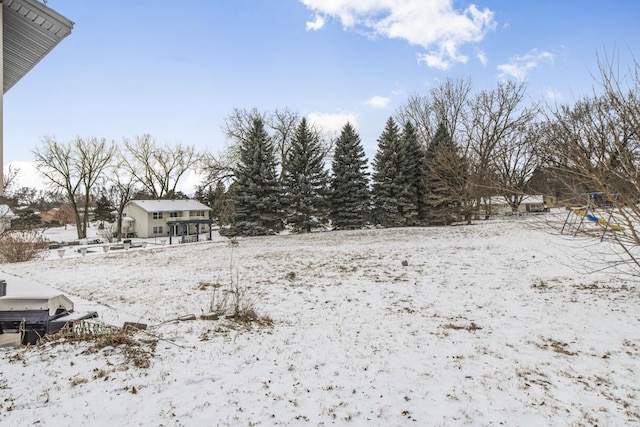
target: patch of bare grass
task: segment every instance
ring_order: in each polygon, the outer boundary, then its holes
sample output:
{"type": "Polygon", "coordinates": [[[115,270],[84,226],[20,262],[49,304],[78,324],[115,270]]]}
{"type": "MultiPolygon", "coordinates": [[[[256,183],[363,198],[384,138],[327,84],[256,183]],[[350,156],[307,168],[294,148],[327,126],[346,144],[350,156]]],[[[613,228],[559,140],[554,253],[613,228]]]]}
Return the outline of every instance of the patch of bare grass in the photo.
{"type": "Polygon", "coordinates": [[[446,329],[459,330],[465,330],[469,332],[473,332],[484,329],[478,325],[473,321],[469,322],[471,323],[465,324],[460,324],[448,323],[442,326],[446,329]]]}

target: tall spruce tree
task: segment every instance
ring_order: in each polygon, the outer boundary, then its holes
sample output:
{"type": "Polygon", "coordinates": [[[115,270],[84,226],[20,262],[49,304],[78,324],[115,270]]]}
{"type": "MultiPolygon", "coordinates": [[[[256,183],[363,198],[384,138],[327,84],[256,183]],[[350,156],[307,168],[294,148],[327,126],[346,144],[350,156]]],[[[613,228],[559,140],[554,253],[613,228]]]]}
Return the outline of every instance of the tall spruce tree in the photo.
{"type": "Polygon", "coordinates": [[[266,132],[262,118],[256,117],[252,121],[247,137],[240,141],[238,166],[234,170],[235,181],[232,187],[232,201],[234,208],[231,218],[231,227],[227,230],[221,230],[221,234],[229,236],[239,235],[243,236],[264,235],[272,234],[282,229],[282,203],[280,199],[280,188],[277,177],[276,168],[277,163],[273,144],[266,132]]]}
{"type": "Polygon", "coordinates": [[[310,129],[307,120],[303,118],[296,129],[286,161],[286,173],[283,187],[287,213],[287,220],[295,232],[311,232],[312,228],[317,227],[327,222],[328,214],[328,174],[324,166],[324,153],[317,133],[310,129]]]}
{"type": "Polygon", "coordinates": [[[441,125],[429,145],[427,157],[427,185],[428,223],[435,225],[447,225],[462,218],[470,219],[471,208],[470,199],[469,166],[467,160],[449,134],[445,127],[441,125]]]}
{"type": "Polygon", "coordinates": [[[426,150],[420,142],[416,129],[408,120],[403,127],[402,138],[406,154],[407,182],[410,188],[409,196],[411,203],[415,206],[416,216],[407,218],[407,225],[414,225],[425,222],[427,214],[426,201],[426,150]]]}
{"type": "Polygon", "coordinates": [[[367,170],[367,159],[359,136],[351,124],[347,123],[343,128],[339,137],[336,141],[332,166],[331,191],[331,207],[330,218],[335,229],[355,229],[362,228],[368,222],[370,197],[369,192],[369,178],[367,170]]]}
{"type": "Polygon", "coordinates": [[[417,216],[416,203],[412,199],[411,170],[406,145],[393,118],[389,118],[384,130],[378,140],[378,149],[374,158],[373,167],[373,184],[372,193],[375,221],[381,225],[387,227],[414,225],[417,216]]]}
{"type": "Polygon", "coordinates": [[[111,222],[115,219],[113,214],[114,208],[112,204],[109,200],[104,190],[100,194],[95,203],[94,219],[101,222],[101,226],[104,226],[104,221],[111,222]]]}
{"type": "Polygon", "coordinates": [[[435,180],[433,176],[435,171],[435,163],[436,154],[440,145],[449,145],[454,143],[445,125],[441,121],[433,137],[428,143],[425,156],[425,164],[427,176],[425,181],[426,185],[425,208],[425,219],[427,223],[432,225],[447,222],[442,220],[441,213],[435,211],[442,206],[435,206],[436,200],[440,198],[438,195],[433,194],[435,190],[433,188],[435,180]]]}
{"type": "Polygon", "coordinates": [[[443,143],[453,143],[452,139],[444,123],[440,123],[433,137],[429,142],[427,148],[425,160],[428,167],[430,162],[434,159],[439,146],[443,143]]]}

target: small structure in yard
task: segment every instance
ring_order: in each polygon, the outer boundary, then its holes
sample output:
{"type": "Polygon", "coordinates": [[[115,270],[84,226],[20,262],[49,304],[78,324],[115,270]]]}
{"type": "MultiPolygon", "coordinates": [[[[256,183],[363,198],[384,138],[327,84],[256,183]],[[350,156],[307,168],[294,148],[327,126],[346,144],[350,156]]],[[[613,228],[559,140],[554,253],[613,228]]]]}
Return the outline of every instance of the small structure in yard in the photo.
{"type": "Polygon", "coordinates": [[[72,326],[74,322],[97,317],[97,312],[74,313],[74,303],[62,294],[54,296],[0,296],[0,346],[20,344],[35,344],[43,335],[56,333],[66,325],[72,326]]]}
{"type": "Polygon", "coordinates": [[[607,231],[620,232],[624,232],[625,228],[621,225],[615,215],[617,207],[618,193],[607,194],[596,192],[582,194],[576,195],[574,199],[576,206],[567,207],[568,212],[561,230],[561,234],[568,232],[576,236],[578,232],[584,231],[586,224],[593,223],[602,228],[601,241],[603,240],[607,231]]]}

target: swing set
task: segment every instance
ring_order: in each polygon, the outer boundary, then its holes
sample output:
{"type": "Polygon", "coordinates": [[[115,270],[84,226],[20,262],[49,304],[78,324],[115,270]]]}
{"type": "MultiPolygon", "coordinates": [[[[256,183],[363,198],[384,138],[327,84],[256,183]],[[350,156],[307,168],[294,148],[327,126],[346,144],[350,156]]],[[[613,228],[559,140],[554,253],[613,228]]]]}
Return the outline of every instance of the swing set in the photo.
{"type": "Polygon", "coordinates": [[[574,198],[574,202],[581,200],[586,200],[586,204],[579,207],[570,207],[560,234],[564,234],[565,230],[575,236],[589,223],[594,223],[604,230],[600,238],[602,242],[607,231],[621,232],[626,229],[618,223],[614,215],[616,207],[615,201],[618,200],[618,194],[614,193],[607,195],[604,193],[593,192],[578,195],[574,198]],[[602,213],[599,216],[598,212],[602,213]]]}

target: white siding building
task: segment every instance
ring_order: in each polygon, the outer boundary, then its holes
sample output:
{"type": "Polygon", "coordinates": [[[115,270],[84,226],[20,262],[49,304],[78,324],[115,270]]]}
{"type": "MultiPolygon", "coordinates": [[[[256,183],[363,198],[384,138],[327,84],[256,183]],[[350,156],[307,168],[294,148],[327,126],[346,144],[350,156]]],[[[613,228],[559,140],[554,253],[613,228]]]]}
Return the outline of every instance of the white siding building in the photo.
{"type": "Polygon", "coordinates": [[[182,242],[198,240],[199,233],[208,232],[211,238],[211,228],[213,222],[210,217],[211,208],[195,200],[133,200],[126,205],[123,214],[123,227],[122,232],[123,236],[144,238],[157,237],[169,237],[171,243],[173,236],[179,236],[182,242]]]}

